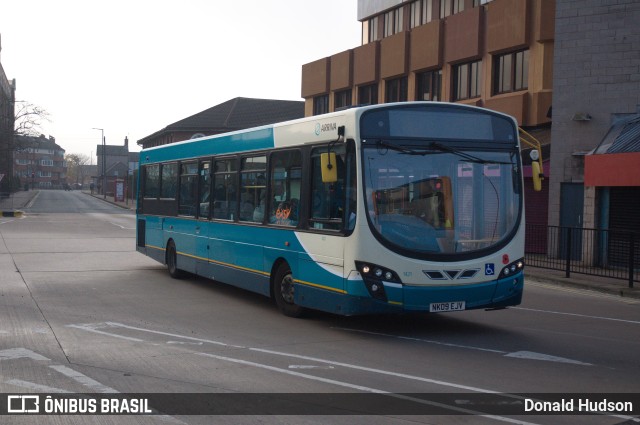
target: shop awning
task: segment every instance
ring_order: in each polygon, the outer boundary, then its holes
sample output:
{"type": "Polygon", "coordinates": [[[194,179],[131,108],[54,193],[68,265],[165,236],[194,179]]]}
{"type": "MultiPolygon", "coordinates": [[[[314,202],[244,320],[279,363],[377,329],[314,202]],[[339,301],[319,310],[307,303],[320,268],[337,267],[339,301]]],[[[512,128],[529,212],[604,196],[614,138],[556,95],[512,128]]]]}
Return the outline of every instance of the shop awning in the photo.
{"type": "Polygon", "coordinates": [[[585,156],[585,186],[602,186],[606,187],[617,186],[640,186],[640,115],[635,114],[613,124],[597,148],[585,156]]]}

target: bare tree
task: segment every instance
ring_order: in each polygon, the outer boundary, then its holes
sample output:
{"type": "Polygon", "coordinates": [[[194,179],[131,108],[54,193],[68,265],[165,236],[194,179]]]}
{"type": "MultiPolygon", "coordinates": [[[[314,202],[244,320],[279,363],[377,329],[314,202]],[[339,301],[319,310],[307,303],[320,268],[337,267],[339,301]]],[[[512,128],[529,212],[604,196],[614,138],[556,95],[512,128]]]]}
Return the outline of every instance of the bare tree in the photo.
{"type": "Polygon", "coordinates": [[[44,108],[26,101],[16,101],[15,119],[14,134],[17,135],[31,136],[36,137],[40,135],[42,122],[46,121],[50,122],[50,115],[44,108]]]}
{"type": "Polygon", "coordinates": [[[71,153],[69,154],[65,154],[65,160],[67,163],[67,181],[75,181],[75,183],[83,183],[85,178],[86,172],[84,165],[88,164],[90,160],[89,156],[82,154],[71,153]]]}

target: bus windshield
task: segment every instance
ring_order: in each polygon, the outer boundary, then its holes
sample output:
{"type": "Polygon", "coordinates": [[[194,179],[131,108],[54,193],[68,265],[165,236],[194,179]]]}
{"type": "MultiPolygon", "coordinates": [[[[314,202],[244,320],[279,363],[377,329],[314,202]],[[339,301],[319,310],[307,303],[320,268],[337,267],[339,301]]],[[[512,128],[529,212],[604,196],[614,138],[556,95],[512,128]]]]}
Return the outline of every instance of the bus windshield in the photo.
{"type": "Polygon", "coordinates": [[[367,120],[363,119],[361,129],[363,137],[362,150],[363,178],[368,219],[372,231],[381,242],[391,249],[416,258],[436,258],[440,254],[471,253],[494,248],[507,240],[518,225],[522,206],[521,197],[522,191],[518,149],[514,141],[510,141],[514,126],[506,118],[480,115],[474,122],[477,132],[468,135],[479,138],[466,137],[469,130],[454,127],[451,132],[460,138],[447,139],[441,124],[432,123],[438,128],[437,135],[428,134],[428,127],[421,127],[420,131],[398,137],[391,131],[382,137],[379,112],[373,121],[368,121],[374,128],[370,133],[373,137],[365,138],[368,130],[367,120]],[[493,131],[497,128],[505,129],[512,128],[511,134],[505,130],[496,141],[493,131]],[[507,123],[495,123],[492,119],[498,119],[507,123]],[[479,128],[483,121],[486,128],[479,128]]]}

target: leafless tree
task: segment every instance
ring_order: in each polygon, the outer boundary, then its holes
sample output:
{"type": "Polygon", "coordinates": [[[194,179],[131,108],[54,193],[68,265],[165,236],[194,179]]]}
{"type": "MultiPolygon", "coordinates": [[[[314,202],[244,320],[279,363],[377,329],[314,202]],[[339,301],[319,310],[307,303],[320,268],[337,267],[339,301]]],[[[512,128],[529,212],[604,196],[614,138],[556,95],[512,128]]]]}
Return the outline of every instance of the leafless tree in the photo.
{"type": "Polygon", "coordinates": [[[65,154],[65,160],[67,163],[67,181],[75,181],[75,183],[83,183],[85,178],[86,172],[84,165],[88,164],[90,160],[89,156],[82,154],[71,153],[69,154],[65,154]]]}
{"type": "Polygon", "coordinates": [[[16,101],[15,118],[14,134],[17,135],[31,136],[36,137],[40,135],[41,126],[44,120],[50,122],[50,114],[44,108],[27,101],[16,101]]]}

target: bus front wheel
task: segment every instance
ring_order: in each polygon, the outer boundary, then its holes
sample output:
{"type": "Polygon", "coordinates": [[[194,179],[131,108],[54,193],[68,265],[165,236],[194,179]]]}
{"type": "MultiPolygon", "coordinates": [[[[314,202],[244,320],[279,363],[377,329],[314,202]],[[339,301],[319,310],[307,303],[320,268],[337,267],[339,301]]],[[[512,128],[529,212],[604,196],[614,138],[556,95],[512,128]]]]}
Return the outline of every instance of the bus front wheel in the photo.
{"type": "Polygon", "coordinates": [[[172,278],[178,279],[183,278],[184,274],[183,270],[179,269],[177,266],[177,252],[175,244],[172,239],[167,245],[166,254],[166,260],[167,268],[169,273],[172,278]]]}
{"type": "Polygon", "coordinates": [[[278,268],[274,278],[274,284],[273,291],[275,300],[278,307],[283,314],[289,317],[300,317],[304,311],[303,307],[295,304],[294,299],[295,290],[294,281],[289,265],[283,262],[278,268]]]}

